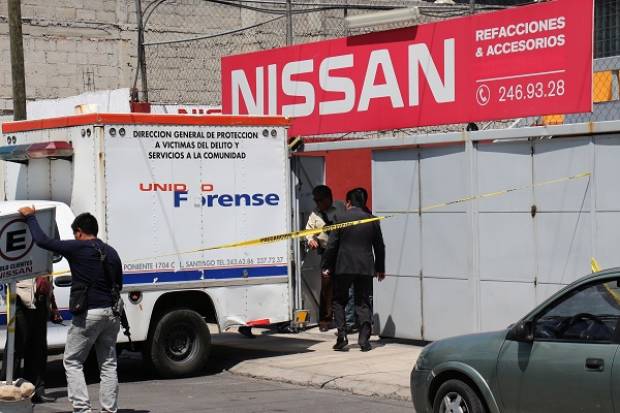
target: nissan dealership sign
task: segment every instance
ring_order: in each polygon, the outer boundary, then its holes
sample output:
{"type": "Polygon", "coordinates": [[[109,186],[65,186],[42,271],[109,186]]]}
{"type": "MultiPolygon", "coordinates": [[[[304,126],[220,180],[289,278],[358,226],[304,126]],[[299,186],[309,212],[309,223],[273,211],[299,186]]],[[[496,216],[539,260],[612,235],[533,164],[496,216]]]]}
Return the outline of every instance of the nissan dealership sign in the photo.
{"type": "Polygon", "coordinates": [[[593,0],[557,0],[549,2],[429,24],[222,58],[222,88],[223,112],[228,114],[281,115],[294,118],[290,135],[307,135],[357,131],[381,130],[562,113],[589,112],[592,107],[592,66],[593,0]]]}

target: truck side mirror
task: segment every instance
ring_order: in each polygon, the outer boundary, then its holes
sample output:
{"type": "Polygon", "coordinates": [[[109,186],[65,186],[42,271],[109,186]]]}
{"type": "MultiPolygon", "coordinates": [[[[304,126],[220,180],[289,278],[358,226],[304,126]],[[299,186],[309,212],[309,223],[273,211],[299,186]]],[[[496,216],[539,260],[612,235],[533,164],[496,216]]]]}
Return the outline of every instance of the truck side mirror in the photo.
{"type": "Polygon", "coordinates": [[[522,320],[515,324],[509,331],[507,338],[509,340],[520,342],[530,343],[533,342],[533,338],[534,322],[527,320],[522,320]]]}

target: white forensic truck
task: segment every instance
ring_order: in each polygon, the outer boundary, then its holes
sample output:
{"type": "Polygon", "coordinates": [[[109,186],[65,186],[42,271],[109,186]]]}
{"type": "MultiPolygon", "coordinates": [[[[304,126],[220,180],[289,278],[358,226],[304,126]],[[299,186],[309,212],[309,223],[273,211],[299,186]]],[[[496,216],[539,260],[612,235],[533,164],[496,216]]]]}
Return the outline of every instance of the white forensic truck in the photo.
{"type": "MultiPolygon", "coordinates": [[[[56,237],[72,239],[71,223],[77,214],[88,211],[97,217],[100,227],[99,237],[117,249],[124,264],[124,301],[133,341],[139,345],[146,358],[163,377],[174,377],[195,373],[206,365],[211,340],[207,323],[216,323],[221,331],[232,327],[268,325],[292,320],[293,308],[291,241],[286,241],[245,247],[208,249],[214,247],[291,231],[291,209],[286,119],[278,117],[195,116],[135,114],[89,114],[49,119],[3,123],[0,159],[6,162],[4,185],[7,202],[0,203],[0,214],[13,213],[21,206],[34,204],[38,208],[56,206],[56,237]]],[[[62,325],[49,324],[48,341],[50,348],[63,349],[71,315],[67,310],[71,280],[66,260],[54,257],[55,296],[65,321],[62,325]]],[[[0,344],[5,342],[6,316],[3,308],[0,344]]],[[[120,333],[119,343],[127,338],[120,333]]]]}

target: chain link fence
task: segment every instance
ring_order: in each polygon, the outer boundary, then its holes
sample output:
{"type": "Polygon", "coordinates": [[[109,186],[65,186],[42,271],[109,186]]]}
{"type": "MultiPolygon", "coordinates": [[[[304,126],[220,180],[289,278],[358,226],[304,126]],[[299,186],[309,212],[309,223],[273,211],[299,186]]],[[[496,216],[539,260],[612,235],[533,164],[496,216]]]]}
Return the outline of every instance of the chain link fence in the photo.
{"type": "MultiPolygon", "coordinates": [[[[220,105],[220,59],[224,56],[283,47],[289,43],[298,44],[362,33],[371,29],[348,31],[344,19],[348,15],[415,5],[421,7],[420,23],[469,14],[468,5],[438,6],[419,1],[397,0],[383,3],[379,0],[367,4],[341,0],[326,2],[315,0],[291,3],[289,12],[286,1],[252,0],[237,1],[201,0],[156,0],[144,5],[143,14],[145,57],[147,72],[149,101],[159,103],[197,104],[220,105]]],[[[489,10],[497,7],[483,6],[489,10]]]]}
{"type": "MultiPolygon", "coordinates": [[[[368,2],[349,0],[301,0],[288,3],[284,0],[154,0],[143,3],[144,49],[149,99],[152,103],[219,106],[221,97],[221,76],[220,61],[223,56],[239,54],[364,33],[373,29],[348,30],[345,23],[346,16],[373,11],[416,6],[421,10],[419,24],[470,14],[469,4],[434,4],[423,1],[403,0],[375,0],[368,2]]],[[[596,60],[594,65],[593,94],[594,112],[567,116],[563,114],[489,122],[474,126],[481,129],[542,125],[603,120],[620,119],[620,3],[615,0],[596,0],[594,46],[596,60]]],[[[461,130],[467,126],[460,124],[408,129],[397,131],[330,136],[340,138],[379,137],[386,133],[399,134],[433,133],[454,130],[461,130]]],[[[476,12],[496,10],[502,6],[476,5],[476,12]]]]}

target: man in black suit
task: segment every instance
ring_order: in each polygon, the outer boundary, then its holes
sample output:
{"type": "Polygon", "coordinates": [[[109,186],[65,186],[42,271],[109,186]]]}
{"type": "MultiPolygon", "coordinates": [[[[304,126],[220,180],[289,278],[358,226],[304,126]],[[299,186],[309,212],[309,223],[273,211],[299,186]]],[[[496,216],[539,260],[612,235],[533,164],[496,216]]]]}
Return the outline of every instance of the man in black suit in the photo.
{"type": "MultiPolygon", "coordinates": [[[[380,282],[385,278],[385,248],[379,222],[374,222],[357,225],[331,232],[324,256],[323,267],[323,274],[333,276],[335,284],[334,299],[334,314],[339,336],[333,350],[344,350],[348,344],[346,332],[345,311],[350,286],[354,285],[354,293],[355,307],[360,328],[358,342],[362,351],[368,351],[372,349],[369,340],[371,333],[371,311],[370,298],[373,286],[372,278],[376,275],[380,282]]],[[[347,193],[346,200],[347,211],[338,218],[338,222],[348,222],[370,218],[373,216],[364,210],[365,201],[362,191],[352,190],[347,193]]]]}

